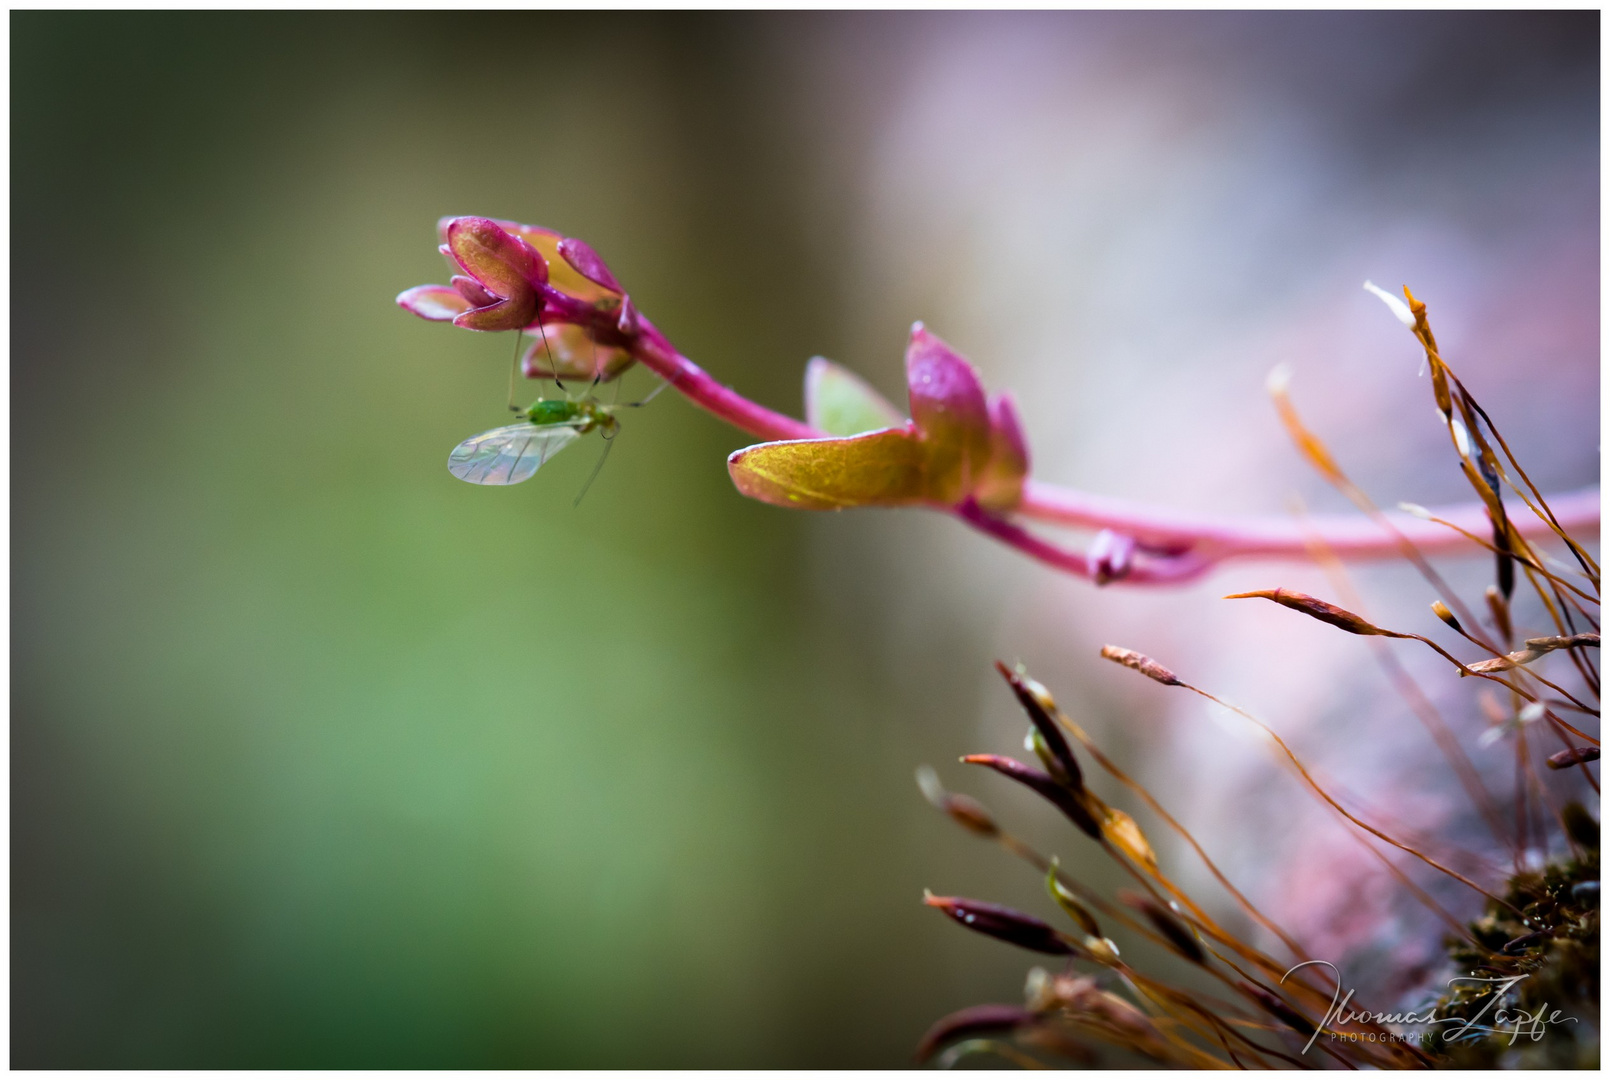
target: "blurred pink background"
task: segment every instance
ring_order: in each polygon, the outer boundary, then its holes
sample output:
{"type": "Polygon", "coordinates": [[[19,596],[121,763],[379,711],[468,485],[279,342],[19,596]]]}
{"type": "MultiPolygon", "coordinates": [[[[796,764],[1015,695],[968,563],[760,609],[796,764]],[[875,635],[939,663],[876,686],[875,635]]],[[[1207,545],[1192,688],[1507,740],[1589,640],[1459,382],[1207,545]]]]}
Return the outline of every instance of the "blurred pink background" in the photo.
{"type": "MultiPolygon", "coordinates": [[[[1298,458],[1263,391],[1271,367],[1290,365],[1297,408],[1379,505],[1469,500],[1436,412],[1417,343],[1361,284],[1409,285],[1428,305],[1441,348],[1545,491],[1592,485],[1599,479],[1599,170],[1596,39],[1582,23],[1430,14],[1086,14],[850,19],[819,28],[791,58],[801,125],[817,140],[797,153],[821,184],[819,219],[839,265],[847,332],[842,359],[898,393],[899,313],[919,315],[1021,402],[1038,479],[1180,509],[1247,514],[1352,508],[1298,458]]],[[[1495,853],[1471,804],[1363,641],[1261,601],[1222,601],[1224,593],[1283,585],[1342,602],[1318,567],[1237,562],[1182,590],[1099,589],[1051,573],[945,523],[871,516],[816,522],[817,583],[826,597],[846,574],[869,588],[886,581],[887,662],[898,670],[936,646],[935,629],[968,622],[996,656],[1021,659],[1188,823],[1237,882],[1289,929],[1370,989],[1402,990],[1391,976],[1435,958],[1439,926],[1288,776],[1241,720],[1096,659],[1103,642],[1140,649],[1275,726],[1308,762],[1396,822],[1495,853]]],[[[1480,751],[1477,690],[1425,649],[1399,642],[1392,649],[1431,695],[1501,802],[1513,792],[1508,743],[1480,751]]],[[[1366,615],[1385,625],[1452,639],[1427,609],[1436,593],[1406,565],[1354,567],[1366,615]]],[[[975,751],[1013,752],[1024,722],[980,662],[975,751]]],[[[1441,569],[1478,610],[1493,564],[1478,553],[1441,569]]],[[[1474,895],[1410,862],[1406,868],[1459,914],[1476,912],[1474,895]]],[[[1168,865],[1215,893],[1188,849],[1154,830],[1168,865]]],[[[1553,632],[1535,601],[1520,608],[1526,634],[1553,632]]],[[[946,779],[992,797],[991,784],[947,770],[946,779]]],[[[1557,792],[1580,793],[1572,777],[1546,773],[1557,792]]]]}

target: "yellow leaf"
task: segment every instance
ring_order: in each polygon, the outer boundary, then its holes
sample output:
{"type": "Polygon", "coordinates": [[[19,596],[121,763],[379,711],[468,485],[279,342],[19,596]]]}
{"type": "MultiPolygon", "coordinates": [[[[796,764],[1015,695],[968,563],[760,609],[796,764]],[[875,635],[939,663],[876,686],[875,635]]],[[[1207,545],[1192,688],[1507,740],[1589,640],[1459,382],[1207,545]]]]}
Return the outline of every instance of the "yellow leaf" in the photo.
{"type": "Polygon", "coordinates": [[[741,494],[775,505],[799,509],[832,510],[865,505],[894,506],[930,503],[926,473],[927,449],[909,424],[846,438],[785,441],[759,444],[736,452],[728,458],[729,473],[741,494]]]}

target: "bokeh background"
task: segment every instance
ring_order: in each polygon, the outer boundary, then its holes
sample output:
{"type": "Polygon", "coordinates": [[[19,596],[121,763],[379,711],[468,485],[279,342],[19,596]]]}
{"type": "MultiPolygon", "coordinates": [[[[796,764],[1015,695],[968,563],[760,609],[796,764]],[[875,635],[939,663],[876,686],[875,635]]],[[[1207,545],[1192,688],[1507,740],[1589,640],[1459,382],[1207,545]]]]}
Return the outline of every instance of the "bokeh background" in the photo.
{"type": "MultiPolygon", "coordinates": [[[[1408,283],[1428,302],[1446,352],[1548,489],[1598,483],[1599,14],[141,14],[12,12],[12,402],[11,1047],[17,1067],[900,1066],[931,1019],[967,1003],[1016,1000],[1033,957],[965,933],[919,903],[924,886],[1051,913],[1033,873],[952,828],[917,797],[911,770],[924,761],[1100,884],[1106,873],[1047,810],[951,763],[964,751],[1015,752],[1024,728],[989,661],[1021,657],[1121,759],[1155,786],[1246,889],[1335,958],[1360,955],[1359,978],[1427,960],[1437,944],[1376,866],[1314,820],[1259,747],[1202,709],[1093,657],[1106,640],[1137,647],[1258,711],[1355,790],[1425,829],[1469,830],[1470,810],[1359,640],[1217,596],[1276,583],[1335,595],[1318,569],[1236,564],[1187,589],[1145,592],[1062,579],[930,513],[790,514],[737,497],[722,460],[747,439],[670,394],[631,417],[597,485],[571,509],[598,447],[584,442],[518,489],[457,484],[441,466],[456,441],[501,421],[509,341],[420,322],[391,305],[401,288],[445,278],[432,227],[440,214],[475,213],[538,222],[589,240],[683,351],[758,401],[797,412],[804,360],[826,353],[902,400],[900,356],[909,322],[923,318],[1022,402],[1039,477],[1094,491],[1223,513],[1343,508],[1290,451],[1261,390],[1270,366],[1290,363],[1298,406],[1382,503],[1463,497],[1410,338],[1359,282],[1408,283]]],[[[1375,618],[1433,633],[1427,586],[1398,567],[1356,574],[1375,618]]],[[[1405,651],[1472,753],[1484,722],[1470,691],[1405,651]]],[[[1474,598],[1492,569],[1473,558],[1445,569],[1474,598]]],[[[1177,848],[1154,835],[1165,859],[1196,881],[1177,848]]]]}

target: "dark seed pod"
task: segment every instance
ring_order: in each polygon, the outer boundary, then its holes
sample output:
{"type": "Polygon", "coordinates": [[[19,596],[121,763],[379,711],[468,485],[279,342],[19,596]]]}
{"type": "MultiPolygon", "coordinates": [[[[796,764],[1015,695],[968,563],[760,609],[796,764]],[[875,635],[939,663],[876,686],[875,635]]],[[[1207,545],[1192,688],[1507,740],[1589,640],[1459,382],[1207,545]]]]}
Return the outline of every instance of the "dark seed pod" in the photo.
{"type": "Polygon", "coordinates": [[[1187,959],[1196,964],[1206,966],[1207,957],[1195,936],[1168,911],[1150,897],[1128,890],[1120,890],[1117,897],[1127,905],[1142,913],[1163,936],[1187,959]]]}
{"type": "Polygon", "coordinates": [[[1086,805],[1081,795],[1058,783],[1050,776],[1012,759],[996,755],[980,754],[961,758],[964,763],[983,765],[1026,786],[1055,805],[1079,828],[1094,839],[1102,839],[1101,827],[1086,805]]]}
{"type": "Polygon", "coordinates": [[[976,900],[954,897],[941,897],[926,892],[924,901],[927,905],[941,910],[965,927],[1033,951],[1055,955],[1072,955],[1076,952],[1050,925],[1030,915],[1003,906],[976,900]]]}
{"type": "Polygon", "coordinates": [[[1440,600],[1432,602],[1431,609],[1438,618],[1457,632],[1463,632],[1460,623],[1446,604],[1440,600]]]}
{"type": "Polygon", "coordinates": [[[961,1009],[942,1018],[934,1024],[922,1038],[915,1055],[918,1063],[924,1062],[945,1044],[960,1037],[997,1033],[1008,1033],[1035,1021],[1035,1014],[1019,1006],[1002,1004],[984,1004],[961,1009]]]}
{"type": "Polygon", "coordinates": [[[1081,769],[1054,716],[1055,704],[1043,685],[1010,669],[1000,661],[996,661],[996,669],[1006,680],[1043,741],[1048,752],[1047,768],[1053,779],[1077,792],[1083,789],[1081,769]]]}
{"type": "Polygon", "coordinates": [[[1499,550],[1496,556],[1496,575],[1500,592],[1507,598],[1513,596],[1515,585],[1515,559],[1509,552],[1507,529],[1495,522],[1493,532],[1495,545],[1499,550]]]}
{"type": "Polygon", "coordinates": [[[1517,955],[1529,948],[1542,945],[1550,935],[1545,932],[1534,932],[1516,938],[1506,943],[1502,948],[1502,952],[1507,955],[1517,955]]]}
{"type": "Polygon", "coordinates": [[[1600,889],[1598,881],[1583,881],[1576,884],[1572,887],[1571,894],[1574,901],[1584,907],[1595,908],[1599,907],[1599,895],[1600,889]]]}
{"type": "Polygon", "coordinates": [[[1303,1036],[1312,1035],[1316,1030],[1315,1025],[1278,996],[1256,985],[1243,981],[1238,983],[1239,988],[1269,1013],[1303,1036]]]}

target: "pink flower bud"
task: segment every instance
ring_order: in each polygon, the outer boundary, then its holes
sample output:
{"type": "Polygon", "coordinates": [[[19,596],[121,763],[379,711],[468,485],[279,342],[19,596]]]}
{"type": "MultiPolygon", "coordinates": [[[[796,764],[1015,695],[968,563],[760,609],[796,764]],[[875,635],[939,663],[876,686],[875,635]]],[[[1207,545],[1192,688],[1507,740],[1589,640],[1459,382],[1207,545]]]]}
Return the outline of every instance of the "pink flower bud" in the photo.
{"type": "Polygon", "coordinates": [[[616,294],[624,294],[624,290],[604,262],[591,247],[579,239],[566,238],[559,241],[557,249],[560,256],[574,269],[585,278],[616,294]]]}
{"type": "Polygon", "coordinates": [[[1099,586],[1126,577],[1132,568],[1136,542],[1132,536],[1115,532],[1109,529],[1103,529],[1094,537],[1088,555],[1095,584],[1099,586]]]}
{"type": "Polygon", "coordinates": [[[462,275],[455,275],[450,280],[451,286],[473,307],[485,307],[495,304],[499,298],[489,293],[472,278],[462,275]]]}
{"type": "Polygon", "coordinates": [[[535,287],[547,282],[547,263],[526,241],[509,233],[490,219],[470,217],[455,218],[447,224],[447,246],[453,259],[494,302],[469,309],[453,319],[456,326],[483,331],[519,330],[531,322],[537,311],[538,302],[535,287]]]}
{"type": "Polygon", "coordinates": [[[422,285],[404,291],[397,296],[396,301],[398,305],[422,318],[433,321],[449,321],[470,309],[470,303],[455,289],[439,285],[422,285]]]}
{"type": "Polygon", "coordinates": [[[913,326],[906,357],[910,415],[925,442],[930,445],[929,478],[935,501],[953,504],[972,492],[984,476],[991,454],[992,437],[990,411],[980,379],[971,365],[919,322],[913,326]]]}
{"type": "Polygon", "coordinates": [[[984,507],[998,511],[1011,509],[1021,501],[1023,482],[1029,470],[1029,453],[1011,394],[1003,392],[989,402],[991,446],[988,464],[975,490],[975,499],[984,507]]]}

